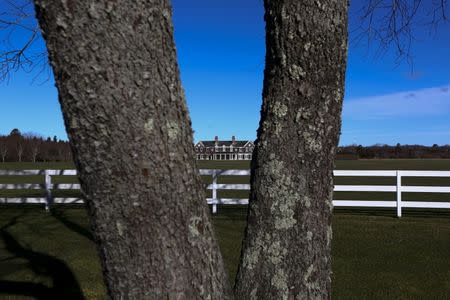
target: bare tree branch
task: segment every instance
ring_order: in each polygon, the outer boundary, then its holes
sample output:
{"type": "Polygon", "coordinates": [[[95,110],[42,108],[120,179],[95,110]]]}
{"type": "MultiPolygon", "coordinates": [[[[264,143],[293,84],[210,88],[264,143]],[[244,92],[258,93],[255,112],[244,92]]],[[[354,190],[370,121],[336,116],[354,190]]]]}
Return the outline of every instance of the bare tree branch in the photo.
{"type": "Polygon", "coordinates": [[[42,143],[43,141],[43,137],[39,134],[31,132],[28,132],[23,134],[23,136],[27,142],[31,159],[32,162],[36,162],[37,157],[40,152],[42,143]]]}
{"type": "MultiPolygon", "coordinates": [[[[351,42],[354,46],[365,42],[368,50],[376,44],[375,57],[383,56],[390,47],[395,48],[396,60],[397,65],[404,60],[413,66],[413,54],[412,47],[415,41],[415,29],[419,26],[428,26],[431,33],[436,33],[439,26],[450,22],[448,0],[367,0],[358,13],[359,17],[356,25],[351,27],[351,42]]],[[[32,83],[44,76],[42,83],[49,80],[51,73],[45,48],[36,46],[36,41],[42,38],[34,14],[34,7],[31,0],[0,0],[0,39],[3,45],[0,45],[0,81],[9,80],[11,74],[20,70],[34,74],[32,83]],[[17,35],[26,37],[20,44],[16,41],[17,35]]]]}
{"type": "Polygon", "coordinates": [[[449,22],[448,13],[448,0],[432,0],[432,2],[419,0],[368,0],[358,13],[359,17],[356,25],[351,28],[351,32],[353,36],[351,42],[356,45],[366,41],[368,49],[375,43],[377,47],[375,56],[384,55],[390,47],[394,47],[397,63],[406,60],[411,66],[413,62],[412,47],[415,41],[415,34],[417,27],[424,26],[428,26],[435,31],[441,24],[449,22]]]}
{"type": "Polygon", "coordinates": [[[17,140],[16,145],[16,150],[19,163],[20,162],[22,162],[22,157],[24,150],[24,144],[22,139],[18,139],[20,140],[17,140]]]}
{"type": "Polygon", "coordinates": [[[34,6],[31,0],[0,0],[0,72],[0,81],[4,81],[9,79],[11,74],[21,70],[30,73],[36,73],[34,77],[33,81],[42,74],[49,71],[46,49],[42,46],[37,45],[36,41],[41,38],[40,31],[34,15],[34,6]]]}

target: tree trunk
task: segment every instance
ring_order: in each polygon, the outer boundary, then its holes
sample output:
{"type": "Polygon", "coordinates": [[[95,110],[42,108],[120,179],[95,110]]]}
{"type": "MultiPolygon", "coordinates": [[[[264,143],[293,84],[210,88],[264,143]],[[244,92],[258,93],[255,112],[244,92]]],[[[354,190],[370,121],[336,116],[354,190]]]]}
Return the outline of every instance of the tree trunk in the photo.
{"type": "Polygon", "coordinates": [[[0,142],[0,155],[2,156],[2,160],[3,164],[5,162],[5,158],[8,150],[7,146],[6,141],[4,142],[0,142]]]}
{"type": "Polygon", "coordinates": [[[36,161],[37,153],[38,155],[37,151],[33,150],[32,151],[32,162],[35,163],[36,161]]]}
{"type": "Polygon", "coordinates": [[[307,1],[287,0],[265,0],[266,42],[266,61],[261,118],[252,166],[251,182],[252,186],[247,228],[235,288],[237,299],[326,299],[331,297],[331,251],[332,174],[334,159],[340,131],[347,48],[347,1],[335,0],[307,1]]]}
{"type": "Polygon", "coordinates": [[[225,299],[230,297],[231,291],[209,217],[202,184],[195,164],[191,126],[180,82],[173,35],[169,0],[131,1],[126,0],[78,1],[35,0],[37,15],[45,39],[57,86],[63,114],[89,215],[99,251],[109,297],[115,299],[225,299]]]}

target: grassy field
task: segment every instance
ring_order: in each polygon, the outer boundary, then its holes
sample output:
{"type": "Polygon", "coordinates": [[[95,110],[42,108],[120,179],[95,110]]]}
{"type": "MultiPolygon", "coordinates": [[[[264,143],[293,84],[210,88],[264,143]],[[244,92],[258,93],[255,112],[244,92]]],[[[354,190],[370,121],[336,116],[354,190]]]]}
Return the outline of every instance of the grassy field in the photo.
{"type": "MultiPolygon", "coordinates": [[[[333,265],[333,299],[447,299],[450,292],[450,263],[448,250],[450,245],[450,223],[448,218],[432,218],[410,217],[399,219],[388,217],[335,213],[333,223],[334,236],[332,245],[333,265]]],[[[59,209],[52,215],[34,207],[1,206],[0,211],[0,299],[31,299],[29,297],[41,299],[105,299],[105,292],[96,251],[88,225],[87,217],[83,209],[71,208],[59,209]]],[[[245,209],[231,207],[223,210],[212,218],[231,281],[235,274],[245,225],[245,209]]]]}
{"type": "MultiPolygon", "coordinates": [[[[335,163],[336,169],[341,170],[426,170],[450,170],[450,159],[369,159],[363,160],[337,160],[335,163]]],[[[63,162],[39,162],[35,163],[29,162],[7,162],[5,163],[0,163],[0,169],[7,169],[11,170],[18,169],[73,169],[74,167],[73,163],[63,162]]],[[[197,161],[197,162],[199,168],[213,169],[250,169],[250,161],[197,161]]]]}
{"type": "MultiPolygon", "coordinates": [[[[337,160],[335,163],[335,169],[340,170],[450,170],[450,159],[374,159],[366,160],[337,160]]],[[[250,169],[250,161],[198,161],[199,168],[220,169],[250,169]]]]}
{"type": "Polygon", "coordinates": [[[13,170],[18,170],[25,169],[30,170],[39,169],[37,170],[44,169],[74,169],[75,167],[73,163],[67,162],[35,162],[37,163],[29,162],[6,162],[4,163],[0,163],[0,169],[13,170]]]}
{"type": "MultiPolygon", "coordinates": [[[[448,250],[450,246],[450,210],[432,210],[404,209],[404,219],[395,219],[393,209],[355,209],[336,208],[334,212],[333,269],[333,299],[446,299],[450,292],[450,262],[448,250]]],[[[45,213],[40,206],[0,206],[0,299],[24,299],[28,296],[43,299],[105,299],[105,293],[96,252],[88,226],[87,218],[83,209],[58,207],[53,215],[45,213]]],[[[246,215],[245,207],[219,206],[219,214],[212,217],[230,278],[234,278],[238,262],[246,215]]],[[[356,161],[336,161],[336,169],[369,170],[450,170],[450,160],[360,160],[356,161]]],[[[0,169],[73,169],[73,165],[66,163],[0,163],[0,169]]],[[[335,184],[370,184],[395,185],[395,178],[358,177],[340,177],[335,179],[335,184]]],[[[395,200],[395,193],[374,193],[340,192],[334,194],[336,199],[395,200]]],[[[233,169],[249,169],[249,161],[198,161],[199,168],[233,169]]],[[[450,194],[403,193],[403,200],[440,201],[450,201],[450,194]]],[[[405,185],[450,185],[450,178],[402,178],[405,185]]],[[[0,176],[0,183],[44,183],[44,176],[0,176]]],[[[0,197],[44,197],[44,190],[0,190],[0,197]]],[[[242,198],[248,196],[248,191],[236,190],[218,190],[218,197],[242,198]]],[[[218,183],[249,183],[249,176],[222,176],[218,178],[218,183]]],[[[78,179],[74,176],[52,176],[53,183],[75,183],[78,179]]],[[[79,191],[53,190],[53,196],[80,196],[79,191]]],[[[203,176],[204,183],[211,183],[211,176],[203,176]]]]}

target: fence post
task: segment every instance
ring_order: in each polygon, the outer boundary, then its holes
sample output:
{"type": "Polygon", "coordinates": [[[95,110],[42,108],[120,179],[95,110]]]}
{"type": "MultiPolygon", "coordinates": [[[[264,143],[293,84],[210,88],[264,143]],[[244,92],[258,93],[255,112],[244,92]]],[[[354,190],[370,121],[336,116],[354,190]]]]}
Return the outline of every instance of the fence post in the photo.
{"type": "Polygon", "coordinates": [[[215,168],[213,171],[212,177],[213,175],[212,190],[212,197],[213,201],[212,206],[212,212],[213,214],[217,213],[217,171],[215,168]]]}
{"type": "Polygon", "coordinates": [[[402,215],[402,208],[401,203],[402,197],[401,180],[401,175],[400,171],[397,170],[396,172],[397,176],[397,189],[396,187],[397,193],[397,217],[401,217],[402,215]]]}
{"type": "Polygon", "coordinates": [[[50,210],[52,202],[51,188],[52,186],[51,180],[51,176],[49,170],[45,170],[45,187],[46,195],[45,210],[48,211],[50,210]]]}

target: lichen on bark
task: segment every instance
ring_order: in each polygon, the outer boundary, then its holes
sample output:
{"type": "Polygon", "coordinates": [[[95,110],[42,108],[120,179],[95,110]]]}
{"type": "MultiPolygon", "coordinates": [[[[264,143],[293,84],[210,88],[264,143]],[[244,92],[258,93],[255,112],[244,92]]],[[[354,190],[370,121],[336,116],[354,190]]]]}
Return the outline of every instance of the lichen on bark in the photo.
{"type": "Polygon", "coordinates": [[[339,137],[347,51],[347,2],[336,0],[307,1],[285,0],[265,0],[266,42],[266,58],[260,126],[252,162],[251,189],[247,226],[242,249],[241,260],[235,284],[235,293],[238,299],[329,299],[331,295],[331,224],[332,172],[335,152],[339,137]]]}
{"type": "Polygon", "coordinates": [[[47,47],[50,61],[53,69],[64,119],[98,249],[109,299],[232,299],[232,293],[209,216],[202,184],[194,159],[192,129],[180,81],[173,36],[170,0],[131,1],[123,0],[74,1],[35,0],[36,13],[47,47]]]}

